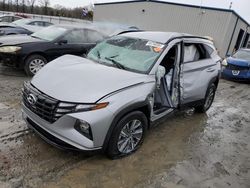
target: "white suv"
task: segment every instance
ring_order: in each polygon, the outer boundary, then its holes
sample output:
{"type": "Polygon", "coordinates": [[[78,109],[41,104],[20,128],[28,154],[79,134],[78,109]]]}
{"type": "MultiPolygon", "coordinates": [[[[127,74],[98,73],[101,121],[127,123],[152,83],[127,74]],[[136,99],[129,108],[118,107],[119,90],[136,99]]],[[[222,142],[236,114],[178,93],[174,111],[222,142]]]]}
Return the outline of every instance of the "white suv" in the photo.
{"type": "Polygon", "coordinates": [[[156,121],[168,116],[173,112],[185,107],[195,107],[197,111],[204,112],[209,109],[213,101],[220,75],[220,59],[212,42],[204,38],[184,34],[161,32],[130,32],[113,37],[100,43],[88,53],[86,58],[68,55],[60,57],[48,64],[35,75],[31,82],[24,84],[23,95],[23,116],[28,125],[37,132],[40,136],[53,145],[63,148],[88,151],[101,149],[107,153],[109,157],[115,158],[128,155],[137,150],[142,143],[146,132],[156,121]]]}

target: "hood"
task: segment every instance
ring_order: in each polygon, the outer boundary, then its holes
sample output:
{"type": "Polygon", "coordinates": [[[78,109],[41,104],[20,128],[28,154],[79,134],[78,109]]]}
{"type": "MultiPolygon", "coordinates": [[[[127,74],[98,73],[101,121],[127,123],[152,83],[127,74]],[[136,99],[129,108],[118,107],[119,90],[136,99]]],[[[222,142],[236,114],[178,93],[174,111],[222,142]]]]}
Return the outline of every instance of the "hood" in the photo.
{"type": "Polygon", "coordinates": [[[250,67],[250,61],[245,60],[241,59],[238,59],[236,58],[231,57],[227,59],[228,63],[233,65],[246,67],[250,67]]]}
{"type": "Polygon", "coordinates": [[[124,88],[138,84],[142,84],[147,81],[148,75],[130,72],[113,67],[111,67],[99,64],[84,58],[70,55],[65,55],[53,61],[48,64],[35,75],[31,82],[37,89],[51,97],[52,97],[61,101],[69,102],[82,103],[94,103],[103,97],[111,93],[124,88]]]}
{"type": "Polygon", "coordinates": [[[11,35],[7,36],[1,36],[0,39],[0,46],[13,45],[18,45],[27,43],[40,42],[44,42],[43,40],[36,38],[30,37],[32,36],[22,35],[11,35]]]}

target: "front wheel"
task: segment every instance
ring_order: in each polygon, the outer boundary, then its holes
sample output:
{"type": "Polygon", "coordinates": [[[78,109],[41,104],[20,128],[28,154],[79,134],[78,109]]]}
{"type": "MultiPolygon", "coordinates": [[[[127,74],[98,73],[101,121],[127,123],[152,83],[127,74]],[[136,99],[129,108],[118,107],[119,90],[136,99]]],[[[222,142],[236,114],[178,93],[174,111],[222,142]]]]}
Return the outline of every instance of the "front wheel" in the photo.
{"type": "Polygon", "coordinates": [[[198,106],[195,108],[197,112],[204,113],[210,108],[214,100],[215,95],[216,91],[216,87],[214,83],[210,85],[207,90],[204,102],[202,105],[198,106]]]}
{"type": "Polygon", "coordinates": [[[41,68],[47,64],[47,59],[40,55],[32,55],[28,57],[25,61],[25,67],[24,67],[26,74],[30,76],[34,76],[41,68]]]}
{"type": "Polygon", "coordinates": [[[107,154],[109,157],[113,159],[123,157],[131,154],[137,150],[141,145],[144,139],[145,133],[147,129],[147,119],[143,112],[137,111],[128,114],[120,120],[114,129],[111,136],[107,150],[107,154]]]}

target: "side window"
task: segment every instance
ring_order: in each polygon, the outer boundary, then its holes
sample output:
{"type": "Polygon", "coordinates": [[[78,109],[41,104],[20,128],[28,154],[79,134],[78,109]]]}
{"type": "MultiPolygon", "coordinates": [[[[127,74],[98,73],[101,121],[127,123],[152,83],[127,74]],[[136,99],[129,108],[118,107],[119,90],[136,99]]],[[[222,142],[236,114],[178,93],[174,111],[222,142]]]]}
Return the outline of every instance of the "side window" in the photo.
{"type": "Polygon", "coordinates": [[[204,46],[203,44],[199,43],[185,43],[184,46],[184,63],[189,62],[199,61],[201,60],[210,58],[210,55],[208,51],[204,46]]]}
{"type": "Polygon", "coordinates": [[[86,32],[87,41],[90,43],[95,43],[99,41],[102,41],[104,38],[104,36],[100,33],[96,31],[92,30],[86,30],[87,34],[86,32]]]}
{"type": "Polygon", "coordinates": [[[161,63],[159,64],[164,67],[165,67],[166,71],[166,75],[167,74],[174,68],[177,57],[177,53],[178,55],[177,50],[178,50],[177,46],[178,45],[174,46],[171,48],[163,59],[161,63]]]}
{"type": "Polygon", "coordinates": [[[47,27],[53,24],[50,24],[52,23],[47,22],[43,22],[43,26],[47,27]]]}
{"type": "Polygon", "coordinates": [[[3,17],[1,19],[2,22],[11,22],[11,17],[7,16],[3,17]]]}
{"type": "Polygon", "coordinates": [[[44,27],[43,22],[38,21],[34,21],[34,22],[29,23],[29,25],[39,26],[43,27],[43,25],[44,27]]]}
{"type": "Polygon", "coordinates": [[[82,30],[76,30],[72,31],[65,36],[64,37],[64,38],[62,39],[67,40],[68,43],[71,44],[80,44],[86,42],[84,35],[84,31],[82,30]]]}

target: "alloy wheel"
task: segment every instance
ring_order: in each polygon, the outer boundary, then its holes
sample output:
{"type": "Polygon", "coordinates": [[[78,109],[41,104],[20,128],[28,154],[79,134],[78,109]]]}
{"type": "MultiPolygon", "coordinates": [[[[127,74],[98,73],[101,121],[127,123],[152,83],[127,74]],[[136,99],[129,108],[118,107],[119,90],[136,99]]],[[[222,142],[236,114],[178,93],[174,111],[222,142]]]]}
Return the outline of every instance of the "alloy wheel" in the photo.
{"type": "Polygon", "coordinates": [[[32,60],[29,64],[29,68],[31,73],[35,75],[43,66],[45,66],[46,63],[41,59],[36,59],[32,60]]]}
{"type": "Polygon", "coordinates": [[[142,122],[136,119],[129,122],[123,127],[120,133],[117,145],[119,152],[124,153],[122,154],[127,154],[135,150],[138,145],[140,142],[143,136],[143,127],[142,122]]]}

